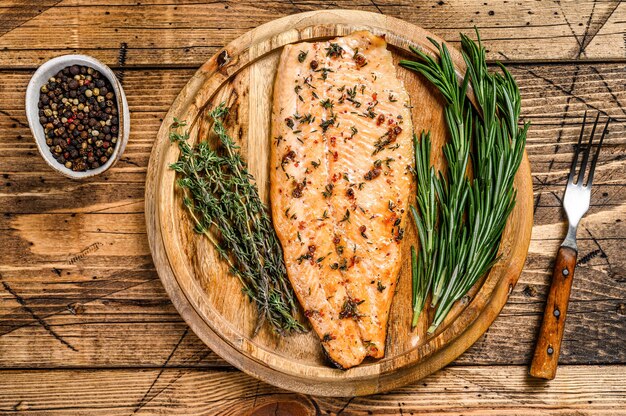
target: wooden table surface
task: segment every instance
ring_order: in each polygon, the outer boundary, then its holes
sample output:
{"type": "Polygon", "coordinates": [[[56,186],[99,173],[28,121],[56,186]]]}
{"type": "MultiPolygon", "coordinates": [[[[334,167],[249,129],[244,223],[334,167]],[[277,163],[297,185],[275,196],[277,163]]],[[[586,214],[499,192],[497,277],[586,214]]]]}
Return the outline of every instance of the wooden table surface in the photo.
{"type": "Polygon", "coordinates": [[[120,415],[141,414],[481,414],[626,414],[626,148],[626,4],[615,1],[478,1],[334,0],[174,1],[76,0],[0,1],[0,413],[120,415]],[[470,33],[474,24],[479,28],[490,59],[504,61],[519,82],[523,99],[523,117],[532,122],[527,147],[532,167],[535,199],[535,223],[527,264],[504,310],[486,334],[451,366],[415,384],[385,395],[335,399],[301,396],[261,383],[233,368],[208,349],[185,324],[168,299],[152,264],[144,223],[144,180],[153,140],[169,105],[195,70],[222,46],[254,27],[284,15],[303,11],[336,7],[362,9],[398,17],[424,27],[458,45],[459,31],[470,33]],[[107,174],[80,183],[56,175],[39,156],[24,112],[24,90],[34,70],[49,58],[66,53],[87,53],[122,71],[132,119],[131,137],[123,158],[107,174]],[[605,114],[615,119],[601,155],[592,194],[592,207],[579,228],[579,257],[558,374],[552,382],[535,381],[526,375],[549,283],[553,259],[566,230],[560,202],[570,161],[585,110],[605,114]],[[119,60],[122,43],[127,45],[122,69],[119,60]]]}

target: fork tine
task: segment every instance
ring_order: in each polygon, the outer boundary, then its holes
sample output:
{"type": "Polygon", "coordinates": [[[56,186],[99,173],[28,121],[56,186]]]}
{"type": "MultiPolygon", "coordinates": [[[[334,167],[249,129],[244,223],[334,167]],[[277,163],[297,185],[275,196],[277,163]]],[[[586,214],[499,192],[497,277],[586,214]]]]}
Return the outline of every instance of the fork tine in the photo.
{"type": "Polygon", "coordinates": [[[581,130],[579,137],[578,142],[575,148],[575,152],[573,157],[568,180],[568,183],[573,183],[574,175],[575,175],[578,158],[580,152],[580,148],[586,124],[587,111],[585,111],[582,125],[581,130]]]}
{"type": "Polygon", "coordinates": [[[592,129],[592,130],[588,144],[584,152],[579,174],[577,182],[577,186],[582,186],[585,173],[586,167],[588,161],[591,148],[596,129],[598,122],[600,114],[598,113],[592,129]]]}
{"type": "Polygon", "coordinates": [[[600,140],[597,146],[597,149],[594,155],[591,165],[586,186],[591,187],[593,181],[594,173],[596,165],[601,148],[604,138],[607,132],[608,126],[611,118],[608,118],[602,132],[600,140]]]}

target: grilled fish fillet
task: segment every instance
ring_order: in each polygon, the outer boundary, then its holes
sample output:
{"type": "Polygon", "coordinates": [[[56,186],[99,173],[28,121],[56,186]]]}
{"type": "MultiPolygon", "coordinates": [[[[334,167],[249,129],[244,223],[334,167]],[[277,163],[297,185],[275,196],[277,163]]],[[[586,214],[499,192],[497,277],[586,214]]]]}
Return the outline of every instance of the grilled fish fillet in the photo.
{"type": "Polygon", "coordinates": [[[366,31],[360,31],[330,41],[287,45],[282,52],[275,82],[272,114],[271,203],[274,225],[283,248],[289,278],[300,302],[328,357],[337,366],[346,369],[361,363],[366,356],[377,358],[384,356],[387,323],[400,265],[400,243],[403,233],[403,218],[407,206],[412,177],[409,168],[413,164],[412,128],[408,95],[396,74],[385,40],[366,31]]]}

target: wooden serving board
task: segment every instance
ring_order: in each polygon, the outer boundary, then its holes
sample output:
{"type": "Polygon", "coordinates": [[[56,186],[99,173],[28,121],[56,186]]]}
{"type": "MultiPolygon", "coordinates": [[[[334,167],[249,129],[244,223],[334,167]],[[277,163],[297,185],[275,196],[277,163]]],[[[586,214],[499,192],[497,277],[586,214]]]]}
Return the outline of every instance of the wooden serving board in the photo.
{"type": "MultiPolygon", "coordinates": [[[[274,76],[282,46],[301,41],[326,39],[364,29],[385,37],[396,60],[410,56],[409,44],[433,54],[435,50],[426,37],[442,40],[420,28],[400,20],[377,14],[358,11],[335,10],[302,13],[279,19],[254,29],[232,42],[201,67],[179,94],[162,124],[151,155],[146,184],[146,207],[147,229],[153,258],[161,280],[178,311],[198,336],[213,350],[236,367],[262,380],[283,388],[309,394],[333,396],[365,395],[393,389],[430,374],[454,360],[480,337],[499,313],[521,272],[529,246],[532,224],[532,187],[529,164],[525,156],[515,180],[518,194],[516,206],[508,222],[501,246],[501,259],[492,271],[455,307],[433,337],[426,334],[428,316],[424,313],[417,329],[410,330],[411,306],[410,246],[417,243],[416,231],[409,220],[403,244],[403,264],[390,316],[385,358],[344,371],[332,368],[323,356],[319,340],[313,332],[284,338],[276,337],[267,326],[252,338],[256,317],[255,307],[243,296],[238,280],[230,274],[206,238],[194,233],[175,183],[176,177],[168,165],[178,159],[178,148],[169,142],[169,128],[174,118],[190,122],[191,141],[206,137],[207,109],[225,100],[232,105],[227,127],[241,146],[251,172],[257,181],[261,197],[267,202],[269,184],[270,120],[274,76]]],[[[436,164],[442,160],[440,148],[446,139],[442,102],[437,92],[420,77],[398,66],[397,71],[411,97],[415,131],[431,130],[436,164]]],[[[460,74],[464,72],[464,63],[458,51],[451,49],[452,55],[460,74]]]]}

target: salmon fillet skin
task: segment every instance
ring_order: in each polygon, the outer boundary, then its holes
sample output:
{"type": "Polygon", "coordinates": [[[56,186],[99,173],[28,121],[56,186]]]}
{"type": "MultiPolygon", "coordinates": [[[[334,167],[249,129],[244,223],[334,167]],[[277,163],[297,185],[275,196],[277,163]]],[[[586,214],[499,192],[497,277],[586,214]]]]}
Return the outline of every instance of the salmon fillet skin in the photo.
{"type": "Polygon", "coordinates": [[[376,358],[384,357],[388,317],[400,267],[404,219],[412,184],[413,146],[409,97],[396,73],[391,54],[386,48],[385,40],[365,30],[328,41],[287,45],[282,52],[274,85],[271,135],[270,194],[274,226],[282,245],[289,279],[311,325],[320,339],[326,355],[336,366],[345,369],[358,365],[368,356],[376,358]]]}

